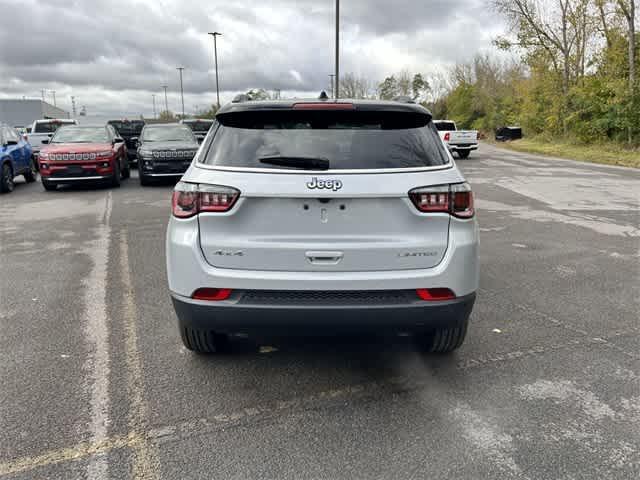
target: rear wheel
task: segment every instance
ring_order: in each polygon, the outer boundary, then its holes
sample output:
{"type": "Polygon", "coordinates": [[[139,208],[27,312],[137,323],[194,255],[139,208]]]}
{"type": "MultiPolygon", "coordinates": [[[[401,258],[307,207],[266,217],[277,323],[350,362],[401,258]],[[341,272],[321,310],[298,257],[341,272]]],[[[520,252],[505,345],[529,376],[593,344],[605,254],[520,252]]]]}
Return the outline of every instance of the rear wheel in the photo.
{"type": "Polygon", "coordinates": [[[2,165],[0,173],[0,193],[7,193],[13,191],[14,187],[13,170],[10,164],[7,162],[2,165]]]}
{"type": "Polygon", "coordinates": [[[27,183],[31,183],[36,181],[36,173],[33,156],[30,161],[30,165],[28,171],[26,171],[23,175],[27,183]]]}
{"type": "Polygon", "coordinates": [[[460,159],[465,159],[469,157],[470,153],[470,151],[468,150],[464,150],[462,151],[457,151],[457,153],[460,159]]]}
{"type": "Polygon", "coordinates": [[[181,336],[184,346],[189,350],[200,353],[221,353],[228,349],[228,335],[219,333],[213,331],[196,329],[184,326],[181,329],[181,336]]]}
{"type": "Polygon", "coordinates": [[[48,191],[53,191],[57,190],[57,185],[54,183],[52,183],[44,179],[42,179],[42,184],[45,190],[48,191]]]}
{"type": "Polygon", "coordinates": [[[468,325],[468,318],[463,322],[453,327],[437,329],[431,332],[418,334],[414,338],[422,351],[430,353],[449,353],[459,348],[463,343],[465,339],[468,325]]]}
{"type": "Polygon", "coordinates": [[[124,169],[122,172],[122,177],[123,179],[127,179],[130,178],[130,172],[131,174],[130,165],[127,158],[126,157],[124,162],[125,166],[124,169]]]}
{"type": "Polygon", "coordinates": [[[121,183],[121,177],[120,166],[119,161],[116,161],[115,164],[114,169],[114,173],[111,182],[111,186],[115,188],[120,187],[121,183]]]}

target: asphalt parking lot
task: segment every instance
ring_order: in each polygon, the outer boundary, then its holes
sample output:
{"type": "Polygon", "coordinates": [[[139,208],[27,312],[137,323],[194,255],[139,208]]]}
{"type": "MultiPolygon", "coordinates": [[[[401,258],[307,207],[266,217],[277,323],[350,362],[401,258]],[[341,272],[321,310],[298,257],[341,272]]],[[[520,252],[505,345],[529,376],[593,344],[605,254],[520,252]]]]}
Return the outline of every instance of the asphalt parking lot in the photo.
{"type": "Polygon", "coordinates": [[[459,164],[476,192],[481,235],[481,286],[466,343],[454,356],[421,355],[407,338],[235,338],[232,355],[198,356],[182,348],[166,286],[163,239],[170,208],[171,185],[141,188],[135,174],[118,189],[70,189],[45,193],[40,183],[16,185],[14,193],[0,197],[0,477],[4,479],[105,478],[117,479],[258,478],[427,478],[632,479],[640,474],[640,171],[542,158],[481,145],[481,150],[459,164]]]}

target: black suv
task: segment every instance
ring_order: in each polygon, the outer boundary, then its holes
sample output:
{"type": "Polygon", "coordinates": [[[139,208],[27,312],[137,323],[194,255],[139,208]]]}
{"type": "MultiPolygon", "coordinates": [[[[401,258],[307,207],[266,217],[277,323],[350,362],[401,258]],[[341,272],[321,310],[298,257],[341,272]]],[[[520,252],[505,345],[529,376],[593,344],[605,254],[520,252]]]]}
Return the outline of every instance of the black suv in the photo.
{"type": "Polygon", "coordinates": [[[138,140],[138,148],[137,153],[140,185],[149,185],[155,179],[163,177],[171,177],[180,178],[190,165],[199,147],[198,142],[190,128],[185,125],[177,124],[156,124],[145,126],[138,140]]]}
{"type": "Polygon", "coordinates": [[[190,127],[199,143],[202,143],[214,122],[213,120],[209,119],[184,119],[179,122],[190,127]]]}
{"type": "Polygon", "coordinates": [[[128,153],[129,164],[137,162],[137,141],[145,125],[144,120],[129,120],[125,119],[123,120],[109,120],[108,124],[113,126],[117,132],[125,141],[128,153]]]}

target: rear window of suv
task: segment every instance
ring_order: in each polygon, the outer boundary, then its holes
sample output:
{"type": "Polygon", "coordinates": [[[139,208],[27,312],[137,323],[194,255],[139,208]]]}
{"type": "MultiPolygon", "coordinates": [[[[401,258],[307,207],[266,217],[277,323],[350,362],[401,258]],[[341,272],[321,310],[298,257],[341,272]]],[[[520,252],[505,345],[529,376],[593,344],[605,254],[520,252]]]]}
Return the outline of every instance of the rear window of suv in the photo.
{"type": "Polygon", "coordinates": [[[441,121],[439,122],[434,122],[435,128],[439,131],[455,131],[456,129],[455,123],[451,122],[447,122],[441,121]]]}
{"type": "Polygon", "coordinates": [[[201,163],[218,166],[266,169],[296,169],[296,167],[265,163],[264,159],[281,157],[290,158],[320,159],[329,164],[328,169],[373,169],[414,168],[444,165],[450,161],[428,114],[413,112],[340,111],[307,111],[285,110],[281,111],[248,111],[223,114],[218,116],[219,123],[211,144],[201,163]]]}

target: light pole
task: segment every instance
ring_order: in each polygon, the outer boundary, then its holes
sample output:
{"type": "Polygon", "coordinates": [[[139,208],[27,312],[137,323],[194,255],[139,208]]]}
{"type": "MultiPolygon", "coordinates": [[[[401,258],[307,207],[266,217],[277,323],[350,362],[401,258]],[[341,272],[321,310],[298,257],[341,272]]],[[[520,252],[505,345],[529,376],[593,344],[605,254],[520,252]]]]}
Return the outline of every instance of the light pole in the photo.
{"type": "Polygon", "coordinates": [[[51,92],[53,96],[53,102],[54,106],[57,106],[56,99],[56,92],[55,90],[51,90],[51,92]]]}
{"type": "Polygon", "coordinates": [[[339,19],[340,1],[336,0],[336,9],[335,32],[335,77],[334,98],[337,99],[339,98],[339,19]]]}
{"type": "Polygon", "coordinates": [[[212,36],[214,41],[214,57],[215,67],[216,85],[217,107],[220,108],[219,87],[218,69],[217,50],[217,42],[216,37],[222,35],[221,33],[216,31],[207,33],[212,36]]]}
{"type": "Polygon", "coordinates": [[[182,105],[182,119],[186,118],[185,117],[184,101],[183,82],[183,71],[185,67],[177,67],[178,72],[179,70],[180,82],[181,99],[182,105]]]}
{"type": "Polygon", "coordinates": [[[152,94],[153,108],[153,113],[154,119],[157,119],[156,110],[156,105],[155,100],[156,94],[152,94]]]}
{"type": "Polygon", "coordinates": [[[335,74],[329,74],[330,79],[331,97],[334,97],[334,91],[335,93],[334,84],[334,80],[335,74]]]}
{"type": "Polygon", "coordinates": [[[165,105],[165,112],[168,117],[169,112],[168,108],[167,91],[168,86],[166,85],[165,85],[160,86],[164,89],[165,105]]]}

